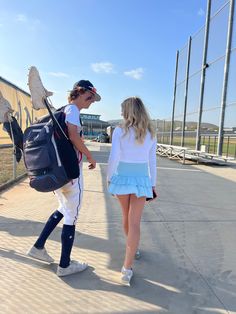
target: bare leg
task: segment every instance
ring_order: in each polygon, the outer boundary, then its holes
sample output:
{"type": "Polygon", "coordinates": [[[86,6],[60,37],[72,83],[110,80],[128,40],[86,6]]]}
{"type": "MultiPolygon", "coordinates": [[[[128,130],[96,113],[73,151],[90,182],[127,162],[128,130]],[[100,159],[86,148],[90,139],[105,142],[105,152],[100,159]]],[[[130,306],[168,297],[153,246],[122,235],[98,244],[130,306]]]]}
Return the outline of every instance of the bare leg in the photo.
{"type": "Polygon", "coordinates": [[[134,257],[139,244],[140,236],[140,223],[143,210],[146,198],[144,197],[137,198],[136,195],[132,194],[130,196],[130,204],[128,216],[128,233],[126,247],[126,253],[124,263],[124,267],[127,269],[131,268],[133,263],[134,257]]]}
{"type": "Polygon", "coordinates": [[[117,195],[117,197],[120,203],[122,210],[122,215],[123,227],[125,235],[128,236],[128,228],[129,224],[128,220],[129,216],[130,198],[130,194],[128,195],[117,195]]]}

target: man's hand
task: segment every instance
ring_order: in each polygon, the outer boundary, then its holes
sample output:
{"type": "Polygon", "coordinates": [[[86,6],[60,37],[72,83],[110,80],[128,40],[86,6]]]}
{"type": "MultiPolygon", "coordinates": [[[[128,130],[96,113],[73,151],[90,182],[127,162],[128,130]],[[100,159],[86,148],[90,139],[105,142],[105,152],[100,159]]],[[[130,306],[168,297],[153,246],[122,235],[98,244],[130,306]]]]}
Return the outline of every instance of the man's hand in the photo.
{"type": "Polygon", "coordinates": [[[87,158],[87,159],[89,163],[89,164],[88,168],[91,169],[95,169],[96,167],[96,160],[91,157],[89,158],[87,158]]]}

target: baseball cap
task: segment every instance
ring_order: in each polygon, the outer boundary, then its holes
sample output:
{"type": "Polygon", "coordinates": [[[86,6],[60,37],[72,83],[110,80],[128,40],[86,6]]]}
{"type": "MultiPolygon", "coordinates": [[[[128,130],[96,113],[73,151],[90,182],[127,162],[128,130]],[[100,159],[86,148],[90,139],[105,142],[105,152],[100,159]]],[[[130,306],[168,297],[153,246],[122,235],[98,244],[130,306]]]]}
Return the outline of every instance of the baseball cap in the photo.
{"type": "Polygon", "coordinates": [[[76,89],[76,87],[81,87],[89,91],[94,94],[95,98],[95,101],[99,101],[101,100],[101,96],[98,94],[96,89],[93,85],[89,80],[81,80],[77,82],[76,82],[73,87],[73,89],[76,89]]]}

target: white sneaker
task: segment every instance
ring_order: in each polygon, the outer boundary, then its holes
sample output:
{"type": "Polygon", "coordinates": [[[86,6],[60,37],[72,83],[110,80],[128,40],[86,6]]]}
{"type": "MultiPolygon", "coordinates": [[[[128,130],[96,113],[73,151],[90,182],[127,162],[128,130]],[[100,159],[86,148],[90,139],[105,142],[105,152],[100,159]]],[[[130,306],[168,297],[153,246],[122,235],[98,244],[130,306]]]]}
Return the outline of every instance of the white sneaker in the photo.
{"type": "Polygon", "coordinates": [[[121,275],[122,273],[121,280],[122,284],[126,286],[130,286],[130,282],[132,277],[133,277],[133,273],[132,269],[126,269],[125,270],[124,265],[121,270],[121,275]]]}
{"type": "Polygon", "coordinates": [[[31,66],[29,69],[28,79],[28,83],[31,95],[32,104],[34,109],[39,110],[37,109],[42,109],[46,108],[45,106],[44,99],[45,99],[53,94],[53,93],[49,91],[44,87],[42,82],[38,71],[36,67],[35,66],[31,66]]]}
{"type": "Polygon", "coordinates": [[[135,259],[138,260],[141,258],[141,253],[139,249],[138,248],[135,254],[135,259]]]}
{"type": "Polygon", "coordinates": [[[27,253],[27,255],[36,259],[44,261],[49,263],[53,263],[54,261],[54,260],[47,252],[45,248],[41,249],[38,249],[34,246],[32,246],[30,250],[27,253]]]}
{"type": "Polygon", "coordinates": [[[88,266],[88,264],[86,263],[80,263],[82,262],[72,260],[69,266],[65,268],[58,266],[57,271],[57,276],[62,277],[62,276],[66,276],[71,274],[84,271],[88,266]]]}

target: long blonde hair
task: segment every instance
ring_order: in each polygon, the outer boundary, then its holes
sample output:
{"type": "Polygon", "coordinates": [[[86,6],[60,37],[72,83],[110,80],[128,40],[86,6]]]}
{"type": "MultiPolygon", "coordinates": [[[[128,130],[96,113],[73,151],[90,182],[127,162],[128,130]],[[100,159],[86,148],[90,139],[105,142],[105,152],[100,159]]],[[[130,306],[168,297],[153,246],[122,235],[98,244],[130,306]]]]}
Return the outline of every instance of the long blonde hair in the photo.
{"type": "Polygon", "coordinates": [[[148,130],[151,134],[152,139],[155,135],[155,134],[150,118],[144,105],[142,101],[139,97],[130,97],[126,99],[125,99],[121,105],[123,117],[124,119],[122,126],[122,127],[125,131],[125,136],[128,132],[130,127],[133,127],[135,132],[135,138],[138,143],[143,143],[143,142],[148,130]]]}

